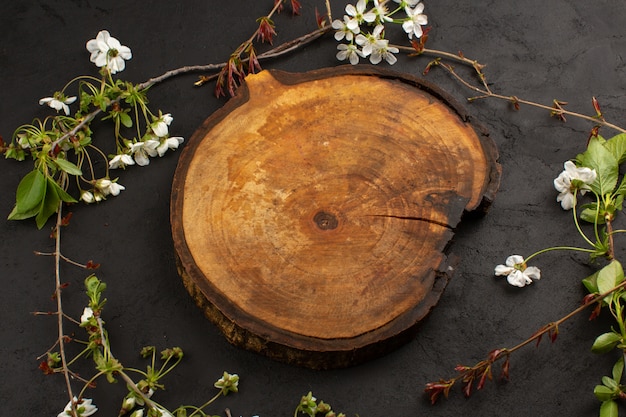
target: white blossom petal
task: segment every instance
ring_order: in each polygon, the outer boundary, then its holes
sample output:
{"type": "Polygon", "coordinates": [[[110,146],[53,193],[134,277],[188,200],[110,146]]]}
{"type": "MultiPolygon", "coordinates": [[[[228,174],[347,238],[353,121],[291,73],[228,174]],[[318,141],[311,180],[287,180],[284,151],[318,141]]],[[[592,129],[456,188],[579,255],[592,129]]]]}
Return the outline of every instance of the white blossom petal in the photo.
{"type": "Polygon", "coordinates": [[[92,400],[83,398],[79,403],[78,400],[75,396],[72,401],[69,402],[61,413],[59,413],[57,417],[66,417],[72,415],[72,402],[75,402],[75,407],[79,413],[80,417],[88,417],[94,414],[98,409],[95,405],[92,404],[92,400]]]}
{"type": "Polygon", "coordinates": [[[88,320],[94,316],[93,311],[90,307],[85,307],[81,316],[80,320],[81,324],[90,321],[88,320]]]}

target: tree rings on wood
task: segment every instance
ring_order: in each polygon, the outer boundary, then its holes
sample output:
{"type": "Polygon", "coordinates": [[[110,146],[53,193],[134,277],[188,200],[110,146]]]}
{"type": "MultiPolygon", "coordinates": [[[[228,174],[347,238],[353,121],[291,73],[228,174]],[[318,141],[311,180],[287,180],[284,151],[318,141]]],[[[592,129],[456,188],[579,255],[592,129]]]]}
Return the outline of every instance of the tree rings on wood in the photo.
{"type": "Polygon", "coordinates": [[[415,336],[417,325],[437,303],[454,268],[446,248],[463,213],[485,211],[497,190],[500,174],[495,146],[485,132],[471,124],[459,106],[434,87],[412,77],[369,67],[349,66],[298,74],[270,71],[248,76],[235,97],[203,123],[184,148],[174,179],[171,209],[173,236],[181,277],[192,297],[232,343],[282,361],[318,369],[349,366],[385,354],[415,336]]]}

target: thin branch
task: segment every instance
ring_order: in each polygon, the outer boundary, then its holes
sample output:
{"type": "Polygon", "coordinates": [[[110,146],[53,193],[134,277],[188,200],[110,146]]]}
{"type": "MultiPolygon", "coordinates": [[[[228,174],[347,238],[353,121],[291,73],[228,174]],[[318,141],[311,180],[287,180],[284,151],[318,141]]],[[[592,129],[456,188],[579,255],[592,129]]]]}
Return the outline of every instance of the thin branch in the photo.
{"type": "Polygon", "coordinates": [[[60,272],[61,252],[61,230],[63,222],[62,209],[62,202],[59,202],[56,224],[55,243],[55,296],[57,304],[57,327],[59,352],[61,360],[62,372],[64,376],[67,392],[70,400],[71,410],[71,416],[78,417],[76,407],[73,400],[74,397],[70,380],[70,371],[67,364],[65,349],[63,321],[64,317],[61,295],[62,291],[60,272]]]}
{"type": "MultiPolygon", "coordinates": [[[[262,60],[267,60],[276,58],[290,53],[311,43],[331,30],[331,26],[327,25],[302,36],[277,46],[261,54],[257,55],[257,59],[262,60]]],[[[226,66],[227,62],[222,63],[201,65],[186,66],[168,71],[159,76],[151,78],[144,82],[137,85],[137,89],[144,89],[179,75],[194,72],[206,72],[219,70],[226,66]]],[[[98,115],[103,112],[99,107],[83,117],[77,125],[54,142],[52,148],[70,137],[75,135],[88,124],[98,115]]],[[[111,101],[112,104],[119,102],[119,99],[111,101]]],[[[246,58],[241,62],[247,62],[246,58]]]]}
{"type": "Polygon", "coordinates": [[[487,89],[482,89],[473,85],[459,75],[452,66],[440,62],[437,64],[445,69],[459,82],[466,87],[481,94],[481,96],[477,96],[469,99],[468,100],[472,101],[477,99],[492,98],[503,100],[517,104],[523,104],[542,109],[547,110],[554,114],[561,115],[567,115],[593,122],[594,124],[610,128],[623,133],[626,133],[626,129],[623,128],[599,118],[571,111],[566,110],[560,106],[557,108],[527,100],[521,99],[515,96],[508,96],[494,93],[487,89]]]}
{"type": "MultiPolygon", "coordinates": [[[[448,380],[441,380],[440,383],[431,383],[427,384],[427,391],[432,388],[433,390],[446,393],[453,385],[460,381],[472,381],[474,376],[478,373],[489,371],[491,365],[504,357],[508,358],[511,354],[533,342],[539,340],[544,335],[558,330],[559,325],[570,319],[594,304],[601,302],[604,298],[617,291],[626,287],[626,281],[624,281],[611,289],[605,292],[587,300],[578,307],[556,321],[546,325],[527,339],[509,349],[508,348],[498,349],[491,354],[488,359],[482,361],[471,367],[466,367],[460,374],[453,378],[448,380]]],[[[438,394],[431,396],[431,401],[436,401],[438,394]]]]}

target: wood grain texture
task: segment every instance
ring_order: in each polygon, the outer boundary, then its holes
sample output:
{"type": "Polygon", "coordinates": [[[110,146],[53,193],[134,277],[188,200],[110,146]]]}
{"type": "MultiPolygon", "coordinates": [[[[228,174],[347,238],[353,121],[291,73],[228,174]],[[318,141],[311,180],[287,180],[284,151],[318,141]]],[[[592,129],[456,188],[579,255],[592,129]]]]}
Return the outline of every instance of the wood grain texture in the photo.
{"type": "Polygon", "coordinates": [[[445,250],[463,213],[485,211],[497,190],[500,173],[495,146],[485,133],[468,123],[460,108],[436,89],[416,79],[369,67],[341,67],[303,74],[264,71],[248,77],[235,98],[204,122],[185,147],[174,179],[171,216],[175,247],[184,284],[198,303],[232,343],[292,363],[315,368],[345,367],[388,352],[413,337],[418,323],[437,302],[453,269],[445,250]]]}

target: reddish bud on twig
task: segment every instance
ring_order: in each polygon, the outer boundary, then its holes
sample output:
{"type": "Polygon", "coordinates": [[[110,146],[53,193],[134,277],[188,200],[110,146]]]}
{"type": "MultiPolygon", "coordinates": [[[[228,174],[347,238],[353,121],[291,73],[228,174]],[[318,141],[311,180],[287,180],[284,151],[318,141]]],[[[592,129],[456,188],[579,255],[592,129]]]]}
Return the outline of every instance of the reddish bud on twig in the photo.
{"type": "Polygon", "coordinates": [[[598,100],[597,101],[596,97],[592,97],[592,104],[596,113],[596,117],[599,119],[604,121],[604,120],[600,107],[598,100]]]}
{"type": "Polygon", "coordinates": [[[548,332],[552,343],[554,343],[556,340],[558,336],[559,330],[558,331],[558,326],[555,325],[554,327],[549,330],[549,332],[548,332]]]}
{"type": "Polygon", "coordinates": [[[257,20],[259,22],[259,26],[257,34],[257,40],[261,39],[261,42],[267,42],[273,45],[273,38],[276,34],[275,27],[274,23],[267,17],[262,17],[257,20]]]}
{"type": "Polygon", "coordinates": [[[47,361],[43,361],[39,364],[39,368],[45,375],[49,375],[54,374],[54,370],[48,365],[47,361]]]}
{"type": "Polygon", "coordinates": [[[502,368],[501,379],[509,380],[510,361],[510,357],[507,353],[507,356],[503,364],[502,363],[502,368]]]}
{"type": "Polygon", "coordinates": [[[492,380],[491,365],[487,365],[482,374],[478,384],[477,385],[477,390],[481,390],[484,386],[487,379],[492,380]]]}
{"type": "Polygon", "coordinates": [[[61,225],[64,226],[70,225],[69,224],[69,223],[74,213],[70,212],[68,214],[64,216],[61,220],[61,225]]]}
{"type": "Polygon", "coordinates": [[[511,100],[512,103],[514,108],[516,111],[520,110],[520,108],[519,99],[515,96],[513,96],[511,100]]]}
{"type": "Polygon", "coordinates": [[[563,106],[567,105],[569,103],[562,101],[561,101],[554,99],[553,102],[553,111],[551,111],[551,116],[559,118],[561,121],[565,122],[566,120],[563,110],[563,106]]]}
{"type": "Polygon", "coordinates": [[[320,14],[317,8],[315,8],[315,12],[316,20],[318,28],[321,28],[325,26],[326,25],[327,17],[328,17],[327,14],[321,15],[323,14],[320,14]]]}
{"type": "Polygon", "coordinates": [[[414,55],[419,55],[423,53],[425,49],[425,45],[427,40],[428,40],[428,34],[431,29],[432,28],[428,27],[423,30],[422,36],[418,39],[414,39],[410,42],[414,50],[415,48],[416,54],[414,55]]]}
{"type": "Polygon", "coordinates": [[[301,6],[300,2],[297,0],[291,0],[291,4],[292,12],[293,15],[298,15],[300,14],[301,6]]]}
{"type": "Polygon", "coordinates": [[[499,349],[495,349],[490,352],[489,351],[488,360],[491,362],[493,362],[497,360],[500,355],[503,351],[504,350],[499,349]]]}
{"type": "Polygon", "coordinates": [[[86,263],[85,268],[88,269],[97,269],[101,266],[100,265],[99,263],[95,263],[91,260],[90,260],[86,263]]]}
{"type": "Polygon", "coordinates": [[[439,396],[442,394],[447,398],[450,389],[454,382],[446,381],[441,381],[439,382],[432,382],[426,384],[425,391],[430,397],[431,404],[435,404],[439,396]]]}
{"type": "Polygon", "coordinates": [[[254,74],[258,71],[262,70],[261,66],[258,60],[255,50],[251,45],[249,50],[248,53],[248,73],[250,74],[254,74]]]}
{"type": "Polygon", "coordinates": [[[473,379],[474,379],[473,376],[469,378],[468,378],[464,385],[462,390],[465,397],[468,398],[471,396],[472,391],[473,379]]]}

